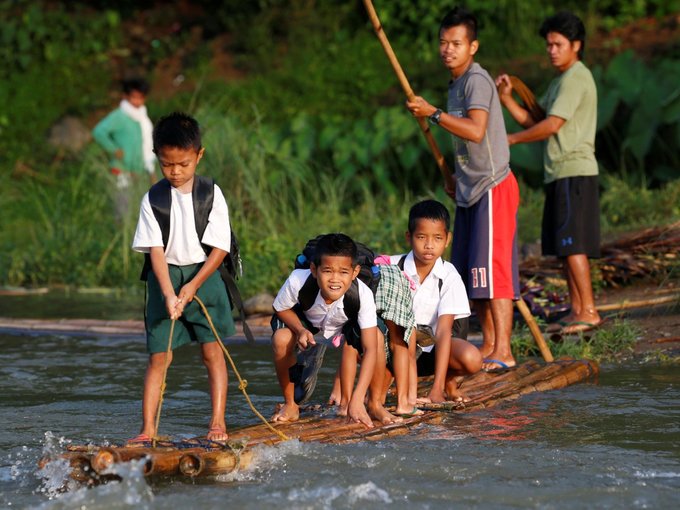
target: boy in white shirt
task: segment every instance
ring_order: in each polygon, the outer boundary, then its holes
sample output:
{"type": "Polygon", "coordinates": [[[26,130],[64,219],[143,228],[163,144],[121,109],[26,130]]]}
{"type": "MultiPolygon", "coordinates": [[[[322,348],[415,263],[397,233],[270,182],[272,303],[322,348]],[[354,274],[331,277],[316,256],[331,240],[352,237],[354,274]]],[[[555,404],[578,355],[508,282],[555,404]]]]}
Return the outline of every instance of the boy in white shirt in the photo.
{"type": "MultiPolygon", "coordinates": [[[[452,264],[443,260],[442,255],[451,242],[450,221],[449,212],[443,204],[434,200],[425,200],[414,205],[409,212],[409,223],[405,238],[413,250],[407,254],[391,256],[390,262],[400,267],[412,282],[413,308],[419,331],[429,328],[434,336],[434,345],[422,347],[423,353],[418,360],[418,376],[434,374],[434,381],[428,397],[420,402],[464,401],[465,397],[459,392],[456,377],[474,373],[481,369],[483,360],[480,351],[468,341],[452,337],[454,320],[470,316],[468,298],[461,277],[452,264]]],[[[411,371],[415,372],[415,345],[409,345],[411,371]]]]}
{"type": "Polygon", "coordinates": [[[350,320],[346,314],[345,298],[351,287],[356,286],[351,292],[358,292],[359,307],[356,320],[360,329],[359,346],[363,352],[363,361],[356,386],[348,403],[347,414],[352,421],[359,422],[370,428],[374,426],[371,417],[382,423],[388,423],[397,419],[386,411],[381,402],[381,388],[385,367],[384,352],[378,342],[376,307],[372,291],[357,277],[361,268],[357,263],[357,248],[353,240],[344,234],[334,233],[320,237],[316,245],[313,260],[309,269],[297,269],[292,272],[280,290],[274,302],[275,318],[272,322],[273,329],[272,344],[277,377],[284,396],[284,404],[274,414],[271,421],[278,422],[296,421],[299,417],[299,407],[294,398],[294,384],[291,380],[289,371],[296,363],[296,348],[303,350],[316,345],[315,334],[319,333],[325,339],[332,339],[341,334],[344,326],[350,320]],[[316,281],[319,290],[315,300],[309,309],[303,310],[299,300],[300,291],[310,278],[316,281]],[[364,403],[369,387],[371,386],[368,402],[368,411],[364,403]]]}
{"type": "Polygon", "coordinates": [[[158,157],[164,179],[154,185],[142,200],[132,249],[148,254],[149,265],[145,266],[148,293],[145,321],[149,358],[145,377],[142,409],[143,422],[140,434],[128,443],[147,443],[156,436],[155,421],[165,371],[171,362],[173,350],[192,341],[200,342],[203,361],[207,369],[212,407],[212,412],[207,439],[215,441],[227,441],[225,417],[227,389],[227,374],[224,356],[205,315],[193,296],[198,296],[205,305],[221,339],[233,335],[235,331],[228,295],[218,269],[230,249],[231,235],[227,203],[219,187],[209,179],[195,174],[196,168],[204,153],[198,122],[186,114],[174,113],[160,119],[153,132],[154,150],[158,157]],[[194,213],[195,209],[210,211],[200,237],[194,213]],[[164,197],[168,209],[161,213],[154,204],[157,196],[164,197]],[[206,208],[200,200],[206,200],[205,186],[209,186],[212,205],[206,208]],[[171,329],[173,343],[168,346],[171,329]]]}

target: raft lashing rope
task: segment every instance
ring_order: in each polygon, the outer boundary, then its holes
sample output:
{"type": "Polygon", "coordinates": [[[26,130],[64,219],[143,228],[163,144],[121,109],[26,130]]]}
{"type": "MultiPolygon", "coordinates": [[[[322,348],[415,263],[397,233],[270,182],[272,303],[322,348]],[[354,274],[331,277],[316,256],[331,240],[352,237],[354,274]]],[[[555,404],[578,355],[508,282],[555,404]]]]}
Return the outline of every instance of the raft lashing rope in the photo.
{"type": "MultiPolygon", "coordinates": [[[[267,419],[256,409],[246,389],[248,384],[246,380],[242,378],[228,350],[220,338],[217,332],[210,315],[202,300],[197,296],[193,296],[201,308],[206,318],[215,337],[239,382],[238,386],[245,398],[254,414],[274,433],[283,441],[289,440],[288,436],[271,425],[267,419]]],[[[160,390],[160,398],[156,416],[155,433],[151,443],[154,448],[159,444],[159,439],[158,434],[163,396],[166,386],[166,379],[169,364],[166,362],[163,378],[160,390]]],[[[175,320],[173,318],[170,330],[168,341],[168,347],[166,353],[166,360],[169,359],[172,343],[172,339],[174,331],[175,320]]],[[[210,445],[208,448],[217,446],[226,447],[223,443],[205,439],[210,445]]],[[[197,447],[195,443],[188,447],[197,447]]],[[[172,446],[178,447],[173,442],[172,446]]]]}

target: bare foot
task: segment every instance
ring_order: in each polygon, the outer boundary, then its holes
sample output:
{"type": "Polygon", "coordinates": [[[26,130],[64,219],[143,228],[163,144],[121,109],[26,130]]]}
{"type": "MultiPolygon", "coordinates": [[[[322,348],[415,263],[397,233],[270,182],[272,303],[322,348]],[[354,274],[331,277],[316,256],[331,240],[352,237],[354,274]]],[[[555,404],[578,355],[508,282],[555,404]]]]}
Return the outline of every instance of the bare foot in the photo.
{"type": "Polygon", "coordinates": [[[453,390],[447,391],[447,395],[448,401],[457,402],[469,402],[470,398],[468,397],[463,393],[456,389],[457,390],[453,390]]]}
{"type": "Polygon", "coordinates": [[[211,426],[206,437],[210,441],[222,442],[227,441],[229,437],[224,426],[211,426]]]}
{"type": "Polygon", "coordinates": [[[427,397],[418,397],[416,400],[415,404],[418,405],[427,404],[431,404],[432,402],[430,398],[426,396],[427,397]]]}
{"type": "Polygon", "coordinates": [[[277,409],[272,417],[270,421],[275,422],[291,422],[299,420],[299,406],[294,403],[291,404],[285,404],[279,407],[277,405],[277,409]]]}
{"type": "Polygon", "coordinates": [[[402,419],[394,415],[389,412],[381,405],[369,405],[369,415],[374,419],[380,422],[384,425],[403,421],[402,419]]]}
{"type": "Polygon", "coordinates": [[[430,402],[435,403],[440,403],[446,401],[445,395],[444,395],[443,391],[436,390],[438,391],[431,390],[428,396],[430,402]]]}
{"type": "Polygon", "coordinates": [[[332,406],[333,405],[337,406],[340,405],[341,401],[340,397],[337,395],[333,393],[331,393],[327,402],[327,404],[332,406]]]}
{"type": "Polygon", "coordinates": [[[344,404],[340,403],[337,408],[336,413],[337,416],[347,416],[348,414],[348,408],[346,404],[344,404]]]}
{"type": "Polygon", "coordinates": [[[560,331],[561,334],[573,334],[590,331],[598,328],[604,321],[597,313],[592,314],[585,314],[579,317],[575,317],[572,321],[568,322],[560,331]]]}

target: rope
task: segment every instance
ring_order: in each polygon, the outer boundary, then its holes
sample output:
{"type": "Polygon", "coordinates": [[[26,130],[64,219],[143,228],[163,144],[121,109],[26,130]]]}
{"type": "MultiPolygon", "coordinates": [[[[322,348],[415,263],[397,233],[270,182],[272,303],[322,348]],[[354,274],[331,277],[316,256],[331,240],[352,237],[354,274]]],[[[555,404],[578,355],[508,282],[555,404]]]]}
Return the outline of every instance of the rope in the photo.
{"type": "Polygon", "coordinates": [[[522,80],[516,76],[509,76],[513,88],[528,111],[534,122],[540,122],[546,118],[546,113],[539,104],[534,94],[522,80]]]}
{"type": "Polygon", "coordinates": [[[254,414],[273,432],[282,440],[286,441],[290,439],[283,433],[272,426],[268,421],[254,406],[246,390],[247,384],[247,380],[243,379],[238,371],[234,362],[229,352],[221,340],[215,328],[209,313],[205,306],[198,296],[193,297],[197,301],[206,317],[217,342],[220,346],[231,366],[239,382],[238,388],[241,390],[254,414]]]}
{"type": "Polygon", "coordinates": [[[175,320],[174,318],[171,323],[166,354],[166,362],[160,389],[160,394],[155,423],[154,434],[152,438],[152,447],[156,447],[157,442],[161,411],[163,400],[164,392],[166,388],[166,380],[172,344],[172,340],[174,332],[175,320]]]}

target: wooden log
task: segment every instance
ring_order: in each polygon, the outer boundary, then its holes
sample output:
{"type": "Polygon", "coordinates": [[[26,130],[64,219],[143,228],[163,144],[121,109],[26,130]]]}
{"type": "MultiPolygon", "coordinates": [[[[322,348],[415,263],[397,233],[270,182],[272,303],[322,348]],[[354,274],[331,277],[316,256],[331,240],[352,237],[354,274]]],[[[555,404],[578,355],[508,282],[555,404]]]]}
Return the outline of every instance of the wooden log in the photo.
{"type": "Polygon", "coordinates": [[[186,476],[193,477],[220,474],[224,474],[247,467],[251,464],[253,457],[253,451],[246,449],[236,453],[232,451],[212,451],[201,454],[192,453],[188,453],[182,456],[179,461],[179,471],[186,476]]]}

